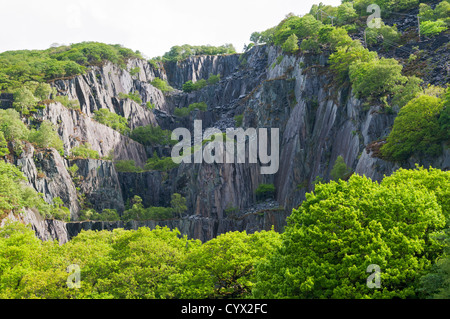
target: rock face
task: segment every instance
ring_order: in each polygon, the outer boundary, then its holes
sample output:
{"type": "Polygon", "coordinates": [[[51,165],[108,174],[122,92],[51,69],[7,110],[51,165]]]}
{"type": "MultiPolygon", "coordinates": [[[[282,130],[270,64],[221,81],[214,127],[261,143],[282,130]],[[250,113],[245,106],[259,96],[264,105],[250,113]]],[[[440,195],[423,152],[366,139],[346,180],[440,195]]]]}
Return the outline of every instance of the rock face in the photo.
{"type": "Polygon", "coordinates": [[[17,221],[26,224],[30,225],[35,232],[36,236],[40,239],[44,241],[51,240],[57,240],[61,246],[69,240],[68,233],[65,222],[60,221],[51,219],[43,219],[39,213],[29,209],[27,209],[22,212],[15,215],[11,213],[5,218],[0,222],[0,227],[4,225],[8,221],[17,221]]]}
{"type": "MultiPolygon", "coordinates": [[[[40,231],[42,238],[73,238],[83,229],[88,230],[166,226],[179,229],[182,234],[205,241],[227,231],[254,231],[273,228],[281,231],[286,223],[286,217],[305,199],[305,193],[313,190],[313,183],[318,176],[327,182],[337,156],[342,156],[346,164],[356,173],[379,181],[401,166],[375,158],[370,146],[375,141],[380,141],[388,135],[394,121],[394,115],[384,113],[378,105],[365,105],[354,97],[349,86],[336,88],[328,68],[326,55],[284,55],[279,48],[267,46],[255,46],[247,53],[239,55],[192,57],[179,63],[169,63],[157,69],[142,60],[129,60],[127,69],[139,67],[140,72],[133,77],[129,72],[109,63],[69,80],[58,80],[53,84],[59,92],[79,101],[81,110],[71,110],[58,103],[51,104],[37,115],[37,119],[50,121],[58,126],[58,132],[64,142],[66,154],[74,147],[87,142],[103,157],[114,154],[114,159],[131,159],[142,167],[153,150],[138,143],[112,129],[93,120],[94,112],[102,107],[128,118],[131,129],[149,124],[172,130],[179,127],[188,128],[192,133],[194,120],[202,119],[203,129],[214,127],[223,131],[236,126],[235,116],[242,115],[242,128],[278,128],[280,133],[279,146],[279,170],[273,175],[261,175],[262,162],[249,163],[247,154],[246,163],[210,164],[205,163],[183,164],[168,172],[153,171],[140,173],[116,172],[113,162],[104,160],[70,160],[63,158],[54,150],[37,152],[32,147],[16,160],[35,189],[43,193],[48,201],[57,196],[71,209],[73,222],[60,226],[58,231],[40,231]],[[110,222],[76,221],[81,208],[76,197],[82,193],[98,213],[107,207],[122,213],[128,203],[136,194],[142,198],[144,206],[169,206],[172,193],[178,193],[186,198],[188,209],[181,218],[164,221],[150,221],[110,222]],[[180,91],[185,81],[196,81],[221,73],[221,82],[190,93],[180,91]],[[269,203],[258,203],[255,192],[261,183],[275,184],[276,193],[269,203]],[[206,112],[195,111],[185,118],[173,116],[174,109],[188,106],[197,102],[204,102],[209,106],[206,112]],[[173,92],[164,93],[150,84],[157,76],[176,88],[173,92]],[[119,93],[127,94],[134,91],[140,93],[142,105],[128,99],[119,99],[119,93]],[[78,167],[78,180],[75,184],[66,170],[75,163],[78,167]],[[155,104],[155,109],[151,110],[144,105],[148,102],[155,104]]],[[[444,169],[450,168],[450,155],[447,149],[441,157],[433,159],[412,159],[403,167],[412,168],[416,162],[444,169]]],[[[162,151],[167,155],[171,153],[169,149],[162,151]]]]}

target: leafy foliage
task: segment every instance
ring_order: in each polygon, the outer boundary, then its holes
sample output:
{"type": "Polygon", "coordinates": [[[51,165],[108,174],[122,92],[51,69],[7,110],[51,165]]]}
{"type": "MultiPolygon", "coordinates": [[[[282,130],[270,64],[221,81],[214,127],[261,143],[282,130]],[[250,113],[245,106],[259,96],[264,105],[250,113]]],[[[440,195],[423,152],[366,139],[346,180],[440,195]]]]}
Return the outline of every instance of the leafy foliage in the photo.
{"type": "Polygon", "coordinates": [[[272,184],[260,184],[256,190],[255,191],[256,196],[258,200],[262,200],[274,197],[276,189],[274,185],[272,184]]]}
{"type": "Polygon", "coordinates": [[[0,54],[0,90],[12,91],[20,87],[25,83],[30,81],[41,82],[63,77],[68,77],[76,75],[83,74],[88,66],[98,65],[108,61],[125,67],[126,60],[132,58],[142,58],[140,54],[136,53],[129,49],[124,48],[120,45],[111,45],[95,42],[84,42],[65,46],[52,47],[46,50],[32,50],[8,51],[0,54]]]}
{"type": "Polygon", "coordinates": [[[179,164],[174,163],[171,157],[167,157],[159,158],[155,151],[152,157],[148,159],[146,164],[144,167],[145,170],[168,171],[174,168],[178,167],[179,164]]]}
{"type": "Polygon", "coordinates": [[[174,90],[167,82],[157,77],[150,83],[157,88],[163,92],[170,92],[174,90]]]}
{"type": "Polygon", "coordinates": [[[118,95],[120,99],[130,99],[134,101],[139,104],[142,104],[142,100],[140,96],[139,92],[130,92],[129,94],[125,94],[121,92],[120,91],[119,95],[118,95]]]}
{"type": "Polygon", "coordinates": [[[124,135],[127,135],[130,131],[127,119],[119,115],[108,110],[109,109],[102,108],[102,109],[95,111],[94,114],[95,114],[94,119],[100,123],[108,126],[124,135]]]}
{"type": "Polygon", "coordinates": [[[232,54],[236,53],[235,48],[230,44],[226,44],[218,47],[208,45],[204,46],[194,46],[190,45],[174,46],[170,49],[170,51],[165,53],[162,58],[163,61],[180,61],[192,56],[205,55],[213,55],[232,54]]]}
{"type": "Polygon", "coordinates": [[[349,70],[349,74],[353,89],[357,97],[363,98],[364,97],[372,97],[374,98],[395,93],[397,89],[405,83],[407,79],[406,77],[402,75],[402,66],[394,59],[380,58],[382,59],[374,59],[367,62],[358,61],[350,65],[349,70]]]}
{"type": "Polygon", "coordinates": [[[337,181],[341,179],[345,179],[351,171],[351,170],[346,164],[342,156],[338,156],[330,173],[331,178],[335,181],[337,181]]]}
{"type": "Polygon", "coordinates": [[[177,141],[171,141],[171,132],[168,130],[164,130],[158,126],[148,125],[146,126],[138,127],[131,132],[130,137],[137,142],[147,146],[166,145],[171,145],[177,143],[177,141]]]}
{"type": "Polygon", "coordinates": [[[212,85],[217,84],[220,80],[220,74],[214,75],[215,74],[210,74],[208,79],[207,80],[203,79],[200,80],[194,83],[194,82],[190,80],[183,84],[182,89],[183,91],[187,93],[201,89],[207,86],[208,85],[212,85]]]}
{"type": "Polygon", "coordinates": [[[174,115],[181,117],[185,117],[191,115],[189,114],[195,110],[204,111],[206,111],[208,106],[207,105],[205,102],[199,102],[197,103],[193,103],[188,106],[189,107],[180,108],[176,108],[174,111],[174,115]]]}
{"type": "Polygon", "coordinates": [[[81,145],[71,149],[71,155],[73,158],[92,159],[100,159],[100,156],[98,152],[92,149],[92,144],[91,146],[89,143],[85,143],[81,145]]]}
{"type": "Polygon", "coordinates": [[[30,131],[28,140],[35,145],[40,148],[55,148],[62,156],[64,153],[64,147],[63,142],[60,138],[55,128],[51,122],[47,121],[43,121],[40,125],[38,130],[33,129],[30,131]]]}
{"type": "MultiPolygon", "coordinates": [[[[442,244],[433,238],[445,227],[446,221],[442,208],[432,189],[440,189],[441,185],[431,182],[432,188],[428,188],[428,182],[421,183],[421,178],[413,185],[394,173],[391,179],[378,184],[364,177],[353,175],[348,182],[341,181],[337,183],[333,181],[328,184],[316,184],[314,193],[307,194],[306,201],[289,217],[288,224],[282,236],[282,246],[267,261],[260,264],[257,270],[257,283],[253,293],[256,298],[386,298],[399,297],[403,298],[416,296],[419,286],[418,282],[422,275],[429,271],[436,257],[442,254],[442,244]],[[381,267],[381,289],[370,289],[366,283],[368,276],[366,270],[372,263],[381,267]]],[[[448,173],[436,170],[432,173],[439,175],[441,179],[448,179],[448,173]]],[[[423,170],[418,170],[410,173],[414,177],[429,174],[423,170]]]]}
{"type": "Polygon", "coordinates": [[[383,156],[395,161],[400,161],[405,160],[414,154],[435,156],[440,154],[442,150],[441,144],[442,138],[440,135],[440,124],[438,120],[440,112],[443,110],[443,103],[441,99],[423,94],[412,100],[401,109],[395,120],[393,128],[387,139],[387,143],[381,149],[383,156]]]}

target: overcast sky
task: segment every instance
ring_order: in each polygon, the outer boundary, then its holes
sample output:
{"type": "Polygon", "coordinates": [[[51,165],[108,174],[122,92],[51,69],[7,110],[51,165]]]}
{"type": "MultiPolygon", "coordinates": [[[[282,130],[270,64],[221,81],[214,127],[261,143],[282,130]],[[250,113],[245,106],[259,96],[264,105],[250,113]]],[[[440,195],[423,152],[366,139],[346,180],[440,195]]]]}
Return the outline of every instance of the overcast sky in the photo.
{"type": "Polygon", "coordinates": [[[134,50],[138,50],[149,58],[164,54],[174,45],[190,44],[195,45],[220,45],[231,42],[239,53],[248,42],[252,32],[265,30],[279,23],[288,13],[303,14],[308,13],[312,5],[321,2],[335,6],[340,4],[341,0],[221,0],[161,0],[157,1],[147,0],[74,0],[70,1],[62,0],[0,0],[0,51],[27,49],[46,49],[54,43],[67,44],[85,41],[96,41],[112,44],[121,44],[134,50]]]}

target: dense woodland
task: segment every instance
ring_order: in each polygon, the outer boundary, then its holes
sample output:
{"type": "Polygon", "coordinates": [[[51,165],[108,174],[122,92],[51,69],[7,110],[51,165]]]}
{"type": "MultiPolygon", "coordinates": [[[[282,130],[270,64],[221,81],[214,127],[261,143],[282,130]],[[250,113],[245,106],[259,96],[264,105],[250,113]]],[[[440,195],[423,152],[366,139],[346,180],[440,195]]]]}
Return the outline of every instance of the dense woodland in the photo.
{"type": "MultiPolygon", "coordinates": [[[[181,236],[179,231],[166,228],[83,232],[64,245],[54,241],[41,242],[30,228],[19,223],[6,222],[0,229],[0,298],[306,298],[450,298],[449,224],[450,220],[450,172],[432,168],[400,169],[379,183],[362,176],[349,174],[345,164],[337,161],[330,182],[318,181],[303,203],[289,217],[284,232],[264,231],[254,233],[230,232],[204,243],[181,236]],[[67,267],[73,263],[82,269],[81,288],[67,289],[67,267]],[[368,267],[374,264],[381,267],[381,289],[369,288],[366,283],[368,267]]],[[[434,37],[447,32],[450,25],[450,5],[449,1],[387,0],[344,0],[339,7],[314,5],[309,14],[300,17],[291,13],[275,27],[251,35],[246,51],[261,44],[280,46],[286,55],[329,53],[329,67],[337,86],[350,84],[357,98],[369,103],[380,103],[386,112],[397,113],[393,128],[379,152],[383,159],[400,164],[413,156],[439,157],[450,141],[450,92],[449,87],[427,84],[419,72],[404,72],[421,54],[411,54],[407,62],[385,57],[380,53],[406,40],[396,26],[390,26],[379,20],[380,28],[367,28],[367,6],[376,2],[382,9],[382,19],[396,13],[418,8],[422,36],[434,37]],[[365,29],[366,44],[353,36],[365,29]]],[[[43,122],[38,125],[26,125],[24,120],[53,101],[61,102],[66,108],[79,109],[79,103],[58,94],[51,84],[54,80],[82,74],[89,68],[109,61],[125,69],[128,58],[144,59],[142,55],[119,45],[86,42],[39,51],[13,51],[0,53],[0,91],[15,96],[12,108],[0,109],[0,158],[0,195],[0,218],[21,212],[24,207],[36,210],[44,217],[69,221],[70,212],[57,197],[50,205],[27,182],[21,170],[9,162],[8,157],[22,152],[24,140],[39,148],[53,148],[68,158],[101,158],[88,144],[70,150],[71,154],[65,154],[62,142],[51,123],[43,122]]],[[[168,207],[143,207],[141,198],[135,197],[121,216],[116,211],[108,210],[100,214],[86,207],[81,217],[87,220],[138,220],[175,218],[186,209],[185,198],[175,193],[168,207]]],[[[95,120],[110,127],[144,145],[171,144],[169,131],[151,126],[130,129],[126,118],[103,109],[95,113],[95,120]]],[[[236,50],[229,44],[220,47],[183,45],[174,47],[163,56],[147,61],[156,68],[197,55],[235,54],[236,50]]],[[[160,157],[155,153],[143,168],[136,167],[134,161],[117,161],[116,168],[120,172],[167,171],[177,166],[168,158],[160,157]]],[[[208,80],[183,84],[183,91],[191,92],[220,81],[220,75],[211,74],[208,80]]],[[[198,103],[177,111],[182,118],[195,110],[206,110],[206,105],[198,103]]],[[[151,84],[166,93],[174,89],[159,78],[151,84]]],[[[133,92],[118,98],[139,101],[141,96],[133,92]]],[[[274,191],[269,184],[259,190],[261,195],[274,191]]],[[[78,167],[72,166],[71,171],[75,178],[78,167]]],[[[131,74],[140,70],[129,70],[131,74]]]]}

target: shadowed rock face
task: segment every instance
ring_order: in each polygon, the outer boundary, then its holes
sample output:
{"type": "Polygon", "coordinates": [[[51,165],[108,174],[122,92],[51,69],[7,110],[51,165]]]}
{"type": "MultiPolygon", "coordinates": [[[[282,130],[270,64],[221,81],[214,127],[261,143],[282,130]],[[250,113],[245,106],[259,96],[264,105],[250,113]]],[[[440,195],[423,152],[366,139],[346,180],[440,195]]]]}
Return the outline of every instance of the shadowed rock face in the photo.
{"type": "MultiPolygon", "coordinates": [[[[221,164],[183,164],[169,172],[117,173],[112,161],[81,159],[69,161],[53,151],[46,152],[29,149],[17,160],[32,186],[44,195],[48,201],[58,195],[72,212],[72,220],[76,220],[80,211],[76,187],[82,192],[97,211],[107,208],[123,211],[127,202],[136,195],[141,197],[145,206],[169,206],[171,195],[176,192],[186,197],[188,209],[181,218],[166,221],[94,222],[70,222],[47,233],[53,238],[72,238],[82,230],[94,230],[166,226],[179,229],[182,234],[205,241],[227,231],[244,231],[251,232],[272,228],[282,231],[290,212],[301,204],[307,192],[312,191],[315,178],[320,177],[327,181],[337,157],[342,156],[346,164],[358,174],[380,181],[384,175],[389,175],[401,166],[374,157],[368,145],[387,136],[393,124],[394,116],[383,113],[378,105],[365,106],[354,97],[349,86],[336,88],[325,55],[285,55],[276,47],[256,46],[243,55],[192,57],[179,63],[169,63],[156,70],[144,61],[130,60],[126,68],[139,67],[140,71],[134,78],[125,70],[111,64],[93,68],[87,74],[68,80],[55,81],[54,85],[58,90],[79,101],[81,110],[70,110],[58,103],[51,104],[36,117],[41,120],[49,120],[57,126],[67,154],[71,148],[87,142],[104,158],[114,149],[114,159],[131,159],[142,167],[153,150],[140,144],[104,125],[95,122],[92,118],[95,111],[103,107],[128,118],[131,128],[152,124],[170,130],[183,126],[193,131],[194,119],[203,120],[203,129],[213,126],[222,130],[235,126],[235,116],[243,115],[242,128],[278,128],[280,132],[280,167],[275,175],[260,175],[261,163],[221,164]],[[221,74],[221,82],[190,93],[184,93],[179,90],[186,81],[196,81],[217,73],[221,74]],[[276,188],[275,198],[269,203],[256,202],[255,190],[262,183],[274,184],[276,188]],[[195,111],[185,118],[173,116],[174,108],[187,106],[196,102],[207,102],[208,110],[204,112],[195,111]],[[166,94],[149,84],[156,77],[167,80],[176,90],[166,94]],[[127,99],[119,100],[118,93],[139,92],[143,105],[127,99]],[[80,181],[75,185],[67,172],[67,167],[77,163],[80,181]],[[155,104],[155,110],[150,110],[145,105],[146,101],[155,104]],[[38,178],[38,167],[46,174],[46,178],[38,178]]],[[[448,149],[443,156],[433,159],[412,159],[403,166],[410,168],[417,162],[445,169],[449,169],[450,155],[448,149]]]]}

